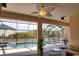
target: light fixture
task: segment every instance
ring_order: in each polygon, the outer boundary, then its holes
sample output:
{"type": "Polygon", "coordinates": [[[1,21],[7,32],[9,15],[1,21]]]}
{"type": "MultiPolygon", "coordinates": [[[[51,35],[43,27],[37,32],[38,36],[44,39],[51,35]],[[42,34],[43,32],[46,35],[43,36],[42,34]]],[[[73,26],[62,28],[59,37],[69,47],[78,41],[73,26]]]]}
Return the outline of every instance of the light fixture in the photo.
{"type": "Polygon", "coordinates": [[[47,14],[47,12],[43,6],[39,11],[39,15],[42,16],[46,16],[47,14]]]}

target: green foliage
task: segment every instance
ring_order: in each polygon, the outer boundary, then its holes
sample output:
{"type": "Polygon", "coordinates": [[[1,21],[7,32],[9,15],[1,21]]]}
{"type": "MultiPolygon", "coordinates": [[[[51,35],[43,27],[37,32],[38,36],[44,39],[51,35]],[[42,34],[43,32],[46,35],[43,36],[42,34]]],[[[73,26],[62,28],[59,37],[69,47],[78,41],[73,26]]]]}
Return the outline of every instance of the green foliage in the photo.
{"type": "Polygon", "coordinates": [[[53,37],[60,36],[64,36],[64,31],[62,30],[60,31],[48,31],[48,37],[53,37]]]}
{"type": "Polygon", "coordinates": [[[36,33],[32,32],[27,33],[29,32],[19,32],[21,33],[10,34],[9,37],[12,38],[36,38],[36,33]]]}
{"type": "Polygon", "coordinates": [[[64,36],[64,30],[63,26],[58,26],[60,25],[56,26],[48,25],[44,31],[45,34],[48,34],[43,36],[47,37],[45,36],[50,37],[55,37],[60,36],[64,36]],[[58,27],[62,29],[63,30],[57,31],[52,31],[53,28],[56,28],[54,27],[58,27]],[[48,27],[48,31],[47,32],[45,31],[48,27]]]}
{"type": "Polygon", "coordinates": [[[3,33],[1,36],[0,34],[0,38],[4,38],[5,36],[3,33]]]}
{"type": "Polygon", "coordinates": [[[43,37],[42,39],[38,39],[38,53],[41,57],[43,54],[43,37]]]}

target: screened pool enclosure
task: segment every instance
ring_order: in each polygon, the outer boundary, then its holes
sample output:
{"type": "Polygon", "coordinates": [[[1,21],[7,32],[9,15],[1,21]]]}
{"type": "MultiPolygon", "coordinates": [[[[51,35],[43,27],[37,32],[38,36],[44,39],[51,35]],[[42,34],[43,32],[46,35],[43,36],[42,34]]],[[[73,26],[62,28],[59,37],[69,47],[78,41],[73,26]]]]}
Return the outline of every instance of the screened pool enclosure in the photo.
{"type": "Polygon", "coordinates": [[[20,47],[33,46],[37,45],[37,24],[33,22],[17,21],[8,19],[2,18],[0,20],[0,43],[8,43],[8,46],[6,47],[11,47],[15,48],[20,47]],[[25,44],[24,45],[24,43],[25,43],[25,44]],[[30,43],[30,44],[29,45],[29,43],[30,43]]]}
{"type": "MultiPolygon", "coordinates": [[[[37,47],[38,40],[37,39],[37,23],[33,22],[28,22],[30,21],[25,22],[27,21],[22,21],[11,19],[4,18],[0,18],[0,43],[7,43],[7,45],[6,49],[13,48],[19,48],[23,47],[21,48],[28,47],[37,47]]],[[[43,35],[43,39],[44,37],[43,41],[44,45],[51,44],[59,45],[63,45],[63,39],[67,38],[64,32],[64,27],[59,25],[46,24],[42,24],[42,28],[43,32],[42,31],[43,35]]]]}

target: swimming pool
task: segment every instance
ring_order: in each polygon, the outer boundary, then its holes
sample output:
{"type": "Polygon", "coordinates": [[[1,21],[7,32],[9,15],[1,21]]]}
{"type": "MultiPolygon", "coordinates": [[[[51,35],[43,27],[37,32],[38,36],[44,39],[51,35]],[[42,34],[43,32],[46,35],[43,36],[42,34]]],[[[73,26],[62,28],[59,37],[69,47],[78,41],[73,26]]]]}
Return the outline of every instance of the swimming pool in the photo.
{"type": "Polygon", "coordinates": [[[35,42],[30,42],[28,43],[21,43],[9,44],[6,46],[9,47],[13,48],[20,47],[33,47],[37,46],[37,43],[35,42]]]}
{"type": "MultiPolygon", "coordinates": [[[[31,42],[21,43],[17,43],[11,42],[6,46],[10,48],[14,48],[25,47],[37,47],[37,42],[31,42]]],[[[48,43],[46,41],[42,42],[44,43],[44,45],[48,43]]]]}

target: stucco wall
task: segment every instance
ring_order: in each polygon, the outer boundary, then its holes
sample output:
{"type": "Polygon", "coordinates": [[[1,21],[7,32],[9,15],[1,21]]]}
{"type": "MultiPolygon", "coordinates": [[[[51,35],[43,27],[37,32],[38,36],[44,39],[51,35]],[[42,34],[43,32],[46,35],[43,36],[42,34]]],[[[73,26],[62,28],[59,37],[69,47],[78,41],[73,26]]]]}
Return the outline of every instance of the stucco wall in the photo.
{"type": "Polygon", "coordinates": [[[75,14],[77,15],[72,15],[74,16],[70,17],[70,47],[75,50],[78,50],[79,52],[79,14],[75,14]]]}

